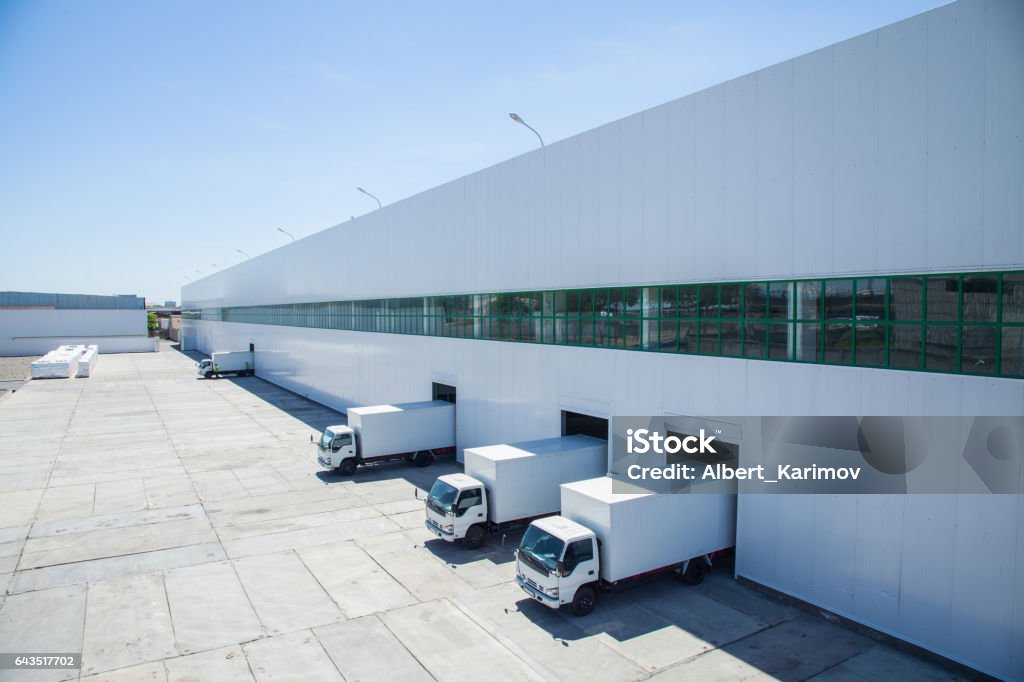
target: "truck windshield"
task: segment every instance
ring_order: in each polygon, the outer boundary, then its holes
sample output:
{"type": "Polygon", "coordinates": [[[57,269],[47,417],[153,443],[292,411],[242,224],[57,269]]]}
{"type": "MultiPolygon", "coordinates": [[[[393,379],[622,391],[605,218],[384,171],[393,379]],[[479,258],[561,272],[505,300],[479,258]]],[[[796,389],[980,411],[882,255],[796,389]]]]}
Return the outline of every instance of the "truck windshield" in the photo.
{"type": "Polygon", "coordinates": [[[520,555],[528,563],[533,565],[536,569],[550,573],[555,570],[558,561],[564,549],[564,541],[534,526],[530,525],[524,535],[519,546],[520,555]]]}
{"type": "Polygon", "coordinates": [[[331,441],[333,440],[335,434],[328,429],[323,432],[320,442],[320,447],[325,450],[330,448],[331,441]]]}
{"type": "Polygon", "coordinates": [[[427,499],[427,504],[437,512],[443,514],[450,512],[458,493],[456,488],[438,479],[432,487],[427,499]]]}

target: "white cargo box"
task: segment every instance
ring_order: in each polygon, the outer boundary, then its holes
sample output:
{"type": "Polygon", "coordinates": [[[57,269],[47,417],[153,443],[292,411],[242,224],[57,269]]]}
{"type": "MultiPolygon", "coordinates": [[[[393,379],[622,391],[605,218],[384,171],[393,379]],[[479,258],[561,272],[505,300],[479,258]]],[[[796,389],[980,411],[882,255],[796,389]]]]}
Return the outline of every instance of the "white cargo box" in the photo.
{"type": "Polygon", "coordinates": [[[98,358],[99,353],[97,345],[89,345],[79,359],[76,376],[79,377],[89,377],[98,358]]]}
{"type": "Polygon", "coordinates": [[[365,459],[394,454],[455,447],[455,405],[444,401],[426,401],[420,402],[352,408],[347,411],[348,425],[356,432],[360,454],[365,459]]]}
{"type": "Polygon", "coordinates": [[[494,524],[558,513],[561,502],[559,484],[603,476],[607,471],[607,442],[587,436],[577,435],[510,444],[495,445],[464,449],[465,473],[483,482],[488,490],[489,518],[494,524]]]}
{"type": "Polygon", "coordinates": [[[30,368],[30,375],[32,379],[49,378],[67,378],[74,377],[77,373],[80,356],[87,349],[83,345],[66,345],[49,352],[41,358],[31,363],[30,368]]]}
{"type": "Polygon", "coordinates": [[[211,359],[219,372],[232,372],[254,368],[254,360],[252,351],[235,351],[215,352],[211,354],[211,359]]]}
{"type": "Polygon", "coordinates": [[[610,583],[679,563],[692,558],[734,546],[736,521],[736,495],[695,493],[687,494],[617,494],[612,492],[612,480],[609,476],[561,485],[561,515],[590,528],[601,541],[600,577],[610,583]]]}

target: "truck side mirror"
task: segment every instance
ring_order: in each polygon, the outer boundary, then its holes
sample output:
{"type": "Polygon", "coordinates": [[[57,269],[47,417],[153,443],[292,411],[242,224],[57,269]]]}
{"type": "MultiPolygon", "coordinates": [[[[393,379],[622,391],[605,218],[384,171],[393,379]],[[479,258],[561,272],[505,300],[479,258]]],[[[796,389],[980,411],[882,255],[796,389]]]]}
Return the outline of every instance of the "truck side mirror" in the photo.
{"type": "Polygon", "coordinates": [[[313,434],[310,434],[310,441],[311,443],[315,442],[313,434]]]}
{"type": "Polygon", "coordinates": [[[561,576],[565,577],[567,574],[565,571],[565,565],[563,561],[559,560],[556,564],[556,572],[561,576]]]}

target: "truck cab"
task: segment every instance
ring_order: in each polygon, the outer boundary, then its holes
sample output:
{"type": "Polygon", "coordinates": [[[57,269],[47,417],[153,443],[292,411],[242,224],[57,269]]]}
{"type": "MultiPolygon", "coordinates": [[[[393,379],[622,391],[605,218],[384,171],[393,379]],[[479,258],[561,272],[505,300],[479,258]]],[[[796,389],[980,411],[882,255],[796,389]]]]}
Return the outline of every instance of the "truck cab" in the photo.
{"type": "Polygon", "coordinates": [[[574,614],[580,616],[589,614],[595,608],[600,571],[599,542],[594,532],[580,524],[561,516],[552,516],[533,521],[524,534],[516,553],[516,583],[534,600],[551,608],[570,605],[574,614]]]}
{"type": "Polygon", "coordinates": [[[208,378],[214,373],[214,369],[213,360],[206,358],[200,361],[197,365],[197,375],[201,377],[208,378]]]}
{"type": "Polygon", "coordinates": [[[488,509],[487,489],[482,482],[465,474],[450,474],[439,477],[432,487],[425,502],[426,528],[434,535],[448,542],[460,540],[469,548],[478,548],[485,542],[487,533],[488,509]]]}
{"type": "Polygon", "coordinates": [[[355,470],[358,464],[355,434],[352,428],[346,425],[337,425],[326,428],[316,443],[318,464],[326,468],[337,468],[347,475],[351,475],[355,470]]]}

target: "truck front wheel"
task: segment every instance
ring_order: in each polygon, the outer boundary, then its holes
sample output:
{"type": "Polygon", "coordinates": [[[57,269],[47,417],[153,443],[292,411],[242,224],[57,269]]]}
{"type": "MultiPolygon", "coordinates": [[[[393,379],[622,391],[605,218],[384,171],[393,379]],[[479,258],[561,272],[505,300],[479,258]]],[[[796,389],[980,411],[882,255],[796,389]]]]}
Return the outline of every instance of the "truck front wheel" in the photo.
{"type": "Polygon", "coordinates": [[[433,454],[428,451],[418,451],[413,458],[413,463],[418,467],[427,467],[433,460],[433,454]]]}
{"type": "Polygon", "coordinates": [[[203,375],[205,379],[211,379],[213,375],[213,372],[208,370],[203,375]]]}
{"type": "Polygon", "coordinates": [[[357,461],[353,458],[349,458],[342,461],[338,468],[341,474],[348,476],[350,476],[354,474],[357,468],[357,461]]]}
{"type": "Polygon", "coordinates": [[[571,604],[571,608],[574,615],[579,617],[588,615],[595,609],[597,596],[596,591],[591,585],[582,585],[577,591],[571,604]]]}
{"type": "Polygon", "coordinates": [[[483,545],[486,540],[486,531],[481,525],[477,524],[470,527],[467,531],[463,539],[463,545],[469,549],[477,549],[483,545]]]}

